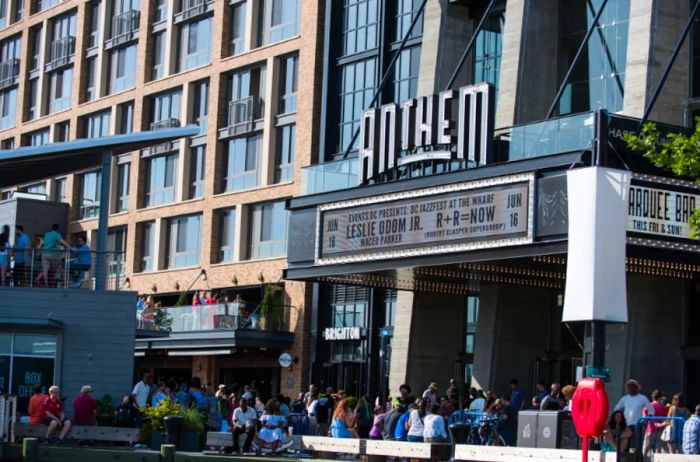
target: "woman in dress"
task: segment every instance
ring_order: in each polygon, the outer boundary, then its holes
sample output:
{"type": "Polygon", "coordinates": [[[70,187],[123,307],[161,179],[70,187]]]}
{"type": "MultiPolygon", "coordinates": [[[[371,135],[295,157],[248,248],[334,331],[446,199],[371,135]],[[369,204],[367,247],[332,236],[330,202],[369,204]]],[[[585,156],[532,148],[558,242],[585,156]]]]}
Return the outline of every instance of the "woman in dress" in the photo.
{"type": "Polygon", "coordinates": [[[331,436],[335,438],[358,438],[358,434],[354,429],[356,418],[355,414],[349,410],[348,402],[347,399],[342,399],[337,405],[333,414],[330,428],[331,436]]]}
{"type": "MultiPolygon", "coordinates": [[[[666,427],[663,432],[661,438],[666,444],[669,453],[673,454],[678,453],[678,448],[675,442],[675,436],[677,431],[682,431],[682,426],[682,425],[670,420],[666,422],[666,427]],[[676,428],[676,426],[680,426],[681,428],[676,428]],[[666,433],[667,438],[664,437],[666,433]]],[[[680,417],[687,420],[691,415],[686,405],[683,393],[675,393],[672,398],[671,404],[668,411],[668,417],[680,417]]]]}
{"type": "Polygon", "coordinates": [[[285,417],[281,415],[277,401],[274,399],[270,399],[265,406],[261,419],[261,427],[254,440],[253,447],[259,452],[263,454],[282,453],[292,446],[293,442],[291,437],[287,434],[285,429],[287,421],[285,417]]]}

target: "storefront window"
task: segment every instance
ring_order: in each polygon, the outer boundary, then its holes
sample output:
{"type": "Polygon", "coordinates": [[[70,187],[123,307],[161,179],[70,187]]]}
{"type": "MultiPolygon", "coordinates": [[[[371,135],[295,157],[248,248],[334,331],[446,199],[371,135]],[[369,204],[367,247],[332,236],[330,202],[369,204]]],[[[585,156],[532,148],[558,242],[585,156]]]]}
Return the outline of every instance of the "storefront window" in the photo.
{"type": "MultiPolygon", "coordinates": [[[[559,114],[584,112],[601,108],[614,112],[622,111],[623,103],[630,7],[630,0],[610,0],[606,5],[597,26],[572,75],[559,102],[559,114]]],[[[559,0],[559,32],[558,55],[559,82],[562,81],[576,54],[601,5],[602,0],[559,0]]]]}
{"type": "Polygon", "coordinates": [[[505,16],[504,10],[492,14],[484,25],[483,29],[477,35],[474,46],[473,82],[487,82],[493,85],[497,91],[499,83],[500,65],[502,50],[502,38],[505,16]]]}
{"type": "Polygon", "coordinates": [[[14,394],[18,396],[18,409],[27,409],[29,398],[32,392],[32,386],[37,384],[42,386],[45,392],[53,384],[56,354],[56,337],[51,335],[9,334],[0,334],[0,389],[9,394],[14,394]]]}
{"type": "Polygon", "coordinates": [[[475,339],[479,308],[479,300],[478,296],[468,296],[467,300],[465,316],[465,352],[467,356],[467,360],[465,364],[465,383],[470,385],[471,381],[473,368],[474,354],[475,339]]]}

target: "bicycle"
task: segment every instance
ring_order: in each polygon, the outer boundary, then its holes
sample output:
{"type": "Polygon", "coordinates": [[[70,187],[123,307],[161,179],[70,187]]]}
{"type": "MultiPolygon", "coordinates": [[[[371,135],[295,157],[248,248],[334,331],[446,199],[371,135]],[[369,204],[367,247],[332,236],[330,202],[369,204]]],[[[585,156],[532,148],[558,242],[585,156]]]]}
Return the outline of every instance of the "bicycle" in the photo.
{"type": "Polygon", "coordinates": [[[480,444],[486,446],[506,446],[506,442],[499,432],[501,420],[496,416],[485,416],[481,424],[478,428],[478,432],[480,439],[480,444]]]}

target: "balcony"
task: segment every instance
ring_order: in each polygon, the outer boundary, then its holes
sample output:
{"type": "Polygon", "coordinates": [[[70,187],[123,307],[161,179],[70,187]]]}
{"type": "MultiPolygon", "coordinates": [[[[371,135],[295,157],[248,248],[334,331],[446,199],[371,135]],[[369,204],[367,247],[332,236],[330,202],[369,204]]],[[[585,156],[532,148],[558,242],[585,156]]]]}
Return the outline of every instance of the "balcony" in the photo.
{"type": "Polygon", "coordinates": [[[182,0],[182,7],[181,11],[176,13],[174,17],[174,23],[179,24],[198,19],[213,11],[214,7],[214,2],[210,0],[182,0]]]}
{"type": "Polygon", "coordinates": [[[5,89],[14,85],[18,84],[19,68],[19,59],[17,58],[6,61],[0,63],[0,89],[5,89]]]}
{"type": "Polygon", "coordinates": [[[315,194],[351,188],[357,186],[358,182],[358,173],[359,163],[357,158],[345,159],[317,164],[302,168],[302,194],[307,195],[315,194]]]}
{"type": "Polygon", "coordinates": [[[229,103],[227,122],[227,126],[223,128],[219,129],[219,139],[225,139],[263,129],[264,115],[264,102],[259,96],[250,96],[229,103]]]}
{"type": "Polygon", "coordinates": [[[118,46],[128,44],[138,39],[138,34],[140,18],[140,11],[136,10],[131,10],[120,14],[112,18],[111,33],[110,38],[105,41],[105,50],[109,50],[118,46]]]}
{"type": "Polygon", "coordinates": [[[269,306],[265,311],[261,309],[260,304],[250,303],[231,303],[207,305],[160,307],[145,308],[137,312],[136,318],[137,342],[136,349],[160,349],[190,347],[249,347],[282,348],[290,345],[294,335],[290,332],[289,315],[295,307],[278,305],[269,306]]]}
{"type": "Polygon", "coordinates": [[[55,70],[72,64],[74,59],[75,51],[75,37],[71,36],[67,36],[53,41],[50,47],[49,60],[45,65],[45,71],[47,72],[55,70]]]}
{"type": "MultiPolygon", "coordinates": [[[[172,141],[169,141],[149,147],[141,150],[142,156],[146,157],[163,154],[175,151],[179,149],[180,140],[176,140],[172,141]]],[[[180,127],[180,121],[175,118],[170,118],[150,123],[150,130],[157,130],[180,127]]]]}

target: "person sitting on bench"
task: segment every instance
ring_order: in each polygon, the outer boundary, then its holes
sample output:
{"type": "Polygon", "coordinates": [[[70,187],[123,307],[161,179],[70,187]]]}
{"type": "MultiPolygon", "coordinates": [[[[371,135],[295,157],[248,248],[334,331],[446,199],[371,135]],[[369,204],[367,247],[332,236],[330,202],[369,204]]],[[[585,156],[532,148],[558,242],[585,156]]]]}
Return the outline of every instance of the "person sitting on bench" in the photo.
{"type": "Polygon", "coordinates": [[[248,402],[246,398],[242,398],[240,401],[240,407],[234,410],[232,419],[231,430],[233,434],[233,448],[234,452],[239,452],[239,437],[242,433],[246,435],[243,449],[243,453],[250,452],[251,446],[255,433],[257,418],[257,413],[252,407],[248,406],[248,402]]]}
{"type": "Polygon", "coordinates": [[[59,392],[60,392],[59,387],[54,385],[49,388],[49,397],[45,399],[43,404],[46,416],[44,424],[48,426],[46,435],[46,439],[50,441],[52,435],[60,428],[59,440],[58,441],[60,445],[71,428],[71,421],[66,419],[62,403],[59,392]]]}

